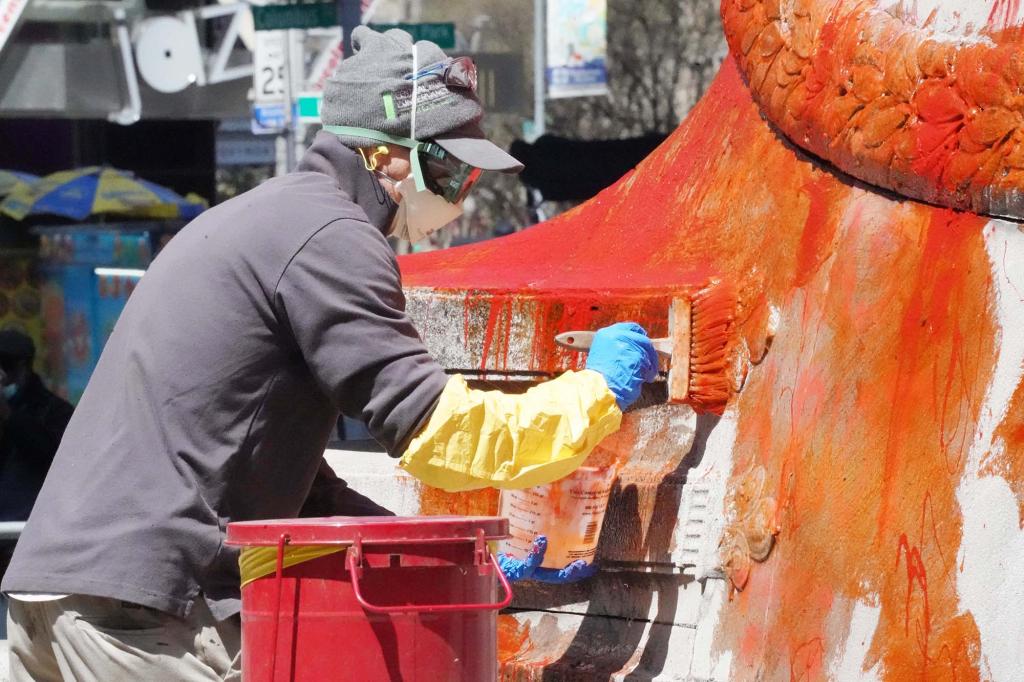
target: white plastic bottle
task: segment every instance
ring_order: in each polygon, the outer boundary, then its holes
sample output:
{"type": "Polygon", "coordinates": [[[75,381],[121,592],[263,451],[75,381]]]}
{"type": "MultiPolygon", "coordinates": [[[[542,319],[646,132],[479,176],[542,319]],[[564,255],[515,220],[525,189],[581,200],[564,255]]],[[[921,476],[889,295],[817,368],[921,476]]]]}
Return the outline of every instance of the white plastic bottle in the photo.
{"type": "Polygon", "coordinates": [[[549,568],[562,568],[573,561],[581,559],[589,563],[594,561],[601,529],[617,470],[614,466],[600,467],[582,467],[566,478],[549,484],[521,490],[503,490],[500,497],[499,514],[509,519],[510,537],[501,542],[501,551],[521,559],[528,554],[537,535],[547,535],[548,547],[543,566],[549,568]]]}

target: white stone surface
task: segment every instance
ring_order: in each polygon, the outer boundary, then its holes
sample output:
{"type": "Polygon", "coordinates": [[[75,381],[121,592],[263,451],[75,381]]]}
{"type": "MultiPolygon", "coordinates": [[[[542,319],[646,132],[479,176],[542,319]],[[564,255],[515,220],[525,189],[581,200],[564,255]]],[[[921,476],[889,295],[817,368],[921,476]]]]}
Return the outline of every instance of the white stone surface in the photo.
{"type": "Polygon", "coordinates": [[[326,450],[325,459],[335,472],[348,483],[350,487],[400,516],[417,515],[419,511],[418,482],[397,466],[397,460],[390,457],[383,451],[326,450]]]}
{"type": "Polygon", "coordinates": [[[854,605],[850,618],[848,635],[836,661],[830,667],[830,679],[852,682],[878,682],[880,678],[880,663],[869,669],[864,668],[865,661],[880,618],[881,610],[880,606],[858,601],[854,605]]]}
{"type": "Polygon", "coordinates": [[[688,679],[703,680],[731,680],[732,659],[733,655],[731,651],[720,651],[716,644],[718,624],[722,611],[728,601],[728,582],[724,580],[708,580],[705,584],[705,589],[702,601],[702,613],[695,630],[693,655],[688,679]]]}
{"type": "Polygon", "coordinates": [[[937,31],[953,33],[964,33],[970,28],[977,30],[984,28],[989,22],[990,17],[994,17],[993,28],[999,28],[1019,24],[1024,17],[1024,7],[1015,2],[1004,0],[887,0],[879,6],[890,11],[900,8],[904,15],[911,17],[916,25],[922,26],[934,12],[934,17],[930,25],[937,31]]]}
{"type": "Polygon", "coordinates": [[[707,441],[703,457],[699,465],[688,472],[680,511],[680,518],[676,521],[673,560],[676,566],[693,566],[694,576],[699,578],[722,576],[719,567],[718,548],[725,526],[724,502],[728,477],[733,468],[733,448],[737,432],[737,415],[734,408],[728,410],[712,431],[707,441]]]}
{"type": "Polygon", "coordinates": [[[982,675],[997,682],[1024,680],[1024,663],[1021,659],[1021,643],[1024,639],[1024,533],[1020,527],[1016,499],[1005,478],[980,473],[986,458],[1001,455],[1001,443],[994,441],[994,432],[1005,418],[1012,397],[1024,376],[1024,235],[1016,224],[993,220],[985,229],[986,246],[990,259],[997,303],[997,317],[1000,327],[999,356],[980,416],[979,424],[957,492],[957,497],[962,514],[962,541],[957,560],[957,589],[961,610],[971,612],[980,634],[982,675]]]}

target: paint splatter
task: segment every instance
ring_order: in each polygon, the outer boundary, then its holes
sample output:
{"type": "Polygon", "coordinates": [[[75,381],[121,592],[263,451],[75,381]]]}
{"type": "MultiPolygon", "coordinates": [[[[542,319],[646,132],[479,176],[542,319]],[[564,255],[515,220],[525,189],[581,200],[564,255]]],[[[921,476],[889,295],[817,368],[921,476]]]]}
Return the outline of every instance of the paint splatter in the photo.
{"type": "MultiPolygon", "coordinates": [[[[484,343],[483,363],[491,368],[507,361],[507,334],[534,326],[531,366],[548,372],[578,360],[547,341],[556,332],[634,316],[661,332],[670,296],[699,287],[711,273],[730,278],[751,302],[779,307],[779,331],[763,362],[751,371],[736,402],[735,472],[763,466],[768,490],[778,502],[781,532],[767,562],[753,566],[743,592],[723,608],[714,640],[716,653],[730,652],[740,669],[755,671],[764,679],[821,679],[845,636],[834,624],[859,603],[878,608],[877,627],[867,649],[864,669],[878,669],[883,679],[977,679],[981,664],[978,630],[970,614],[961,614],[955,585],[961,530],[955,492],[998,354],[991,274],[982,231],[986,221],[976,216],[889,198],[823,170],[789,146],[763,121],[735,64],[728,60],[714,85],[689,118],[629,180],[561,218],[493,243],[402,259],[408,285],[451,293],[473,288],[473,306],[483,306],[466,323],[467,344],[484,343]]],[[[1017,460],[1024,449],[1024,390],[1019,388],[1009,417],[997,435],[1017,460]]],[[[480,509],[479,503],[433,500],[424,509],[480,509]]],[[[930,105],[937,121],[953,115],[958,107],[940,98],[930,105]]],[[[739,334],[753,336],[765,317],[751,314],[739,334]]],[[[1021,492],[1024,467],[1002,462],[1021,492]]]]}

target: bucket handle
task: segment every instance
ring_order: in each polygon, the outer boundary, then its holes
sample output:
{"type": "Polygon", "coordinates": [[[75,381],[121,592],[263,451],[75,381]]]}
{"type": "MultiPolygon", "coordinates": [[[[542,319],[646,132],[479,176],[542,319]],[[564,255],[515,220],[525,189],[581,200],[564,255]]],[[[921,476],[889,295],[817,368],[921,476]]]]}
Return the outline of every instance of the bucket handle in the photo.
{"type": "Polygon", "coordinates": [[[505,593],[504,599],[500,602],[457,604],[396,605],[392,606],[375,605],[366,600],[360,587],[359,577],[363,570],[372,570],[367,567],[361,566],[361,542],[358,539],[346,553],[346,565],[351,576],[353,591],[357,600],[364,609],[371,612],[388,614],[413,612],[430,613],[487,610],[499,610],[507,606],[511,603],[513,595],[511,586],[493,554],[488,553],[488,559],[499,580],[505,593]]]}
{"type": "Polygon", "coordinates": [[[284,533],[279,536],[277,544],[277,549],[275,570],[276,590],[276,605],[274,611],[274,619],[272,633],[273,650],[271,656],[271,664],[270,668],[272,681],[276,679],[277,667],[278,641],[279,629],[281,617],[281,606],[283,582],[283,567],[285,546],[291,542],[290,534],[284,533]]]}

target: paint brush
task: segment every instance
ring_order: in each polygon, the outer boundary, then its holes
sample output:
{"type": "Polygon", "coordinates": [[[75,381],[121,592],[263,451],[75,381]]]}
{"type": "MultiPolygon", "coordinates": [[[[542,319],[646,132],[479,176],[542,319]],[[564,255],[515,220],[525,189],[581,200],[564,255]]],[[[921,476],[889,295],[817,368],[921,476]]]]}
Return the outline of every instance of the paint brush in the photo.
{"type": "MultiPolygon", "coordinates": [[[[669,336],[651,340],[660,357],[664,358],[669,366],[668,383],[668,403],[687,403],[699,413],[721,414],[732,392],[732,384],[730,375],[731,353],[737,309],[737,296],[732,286],[715,278],[690,298],[676,298],[671,301],[668,324],[669,336]]],[[[583,352],[588,351],[593,340],[594,331],[571,331],[558,334],[554,340],[561,346],[583,352]]]]}

